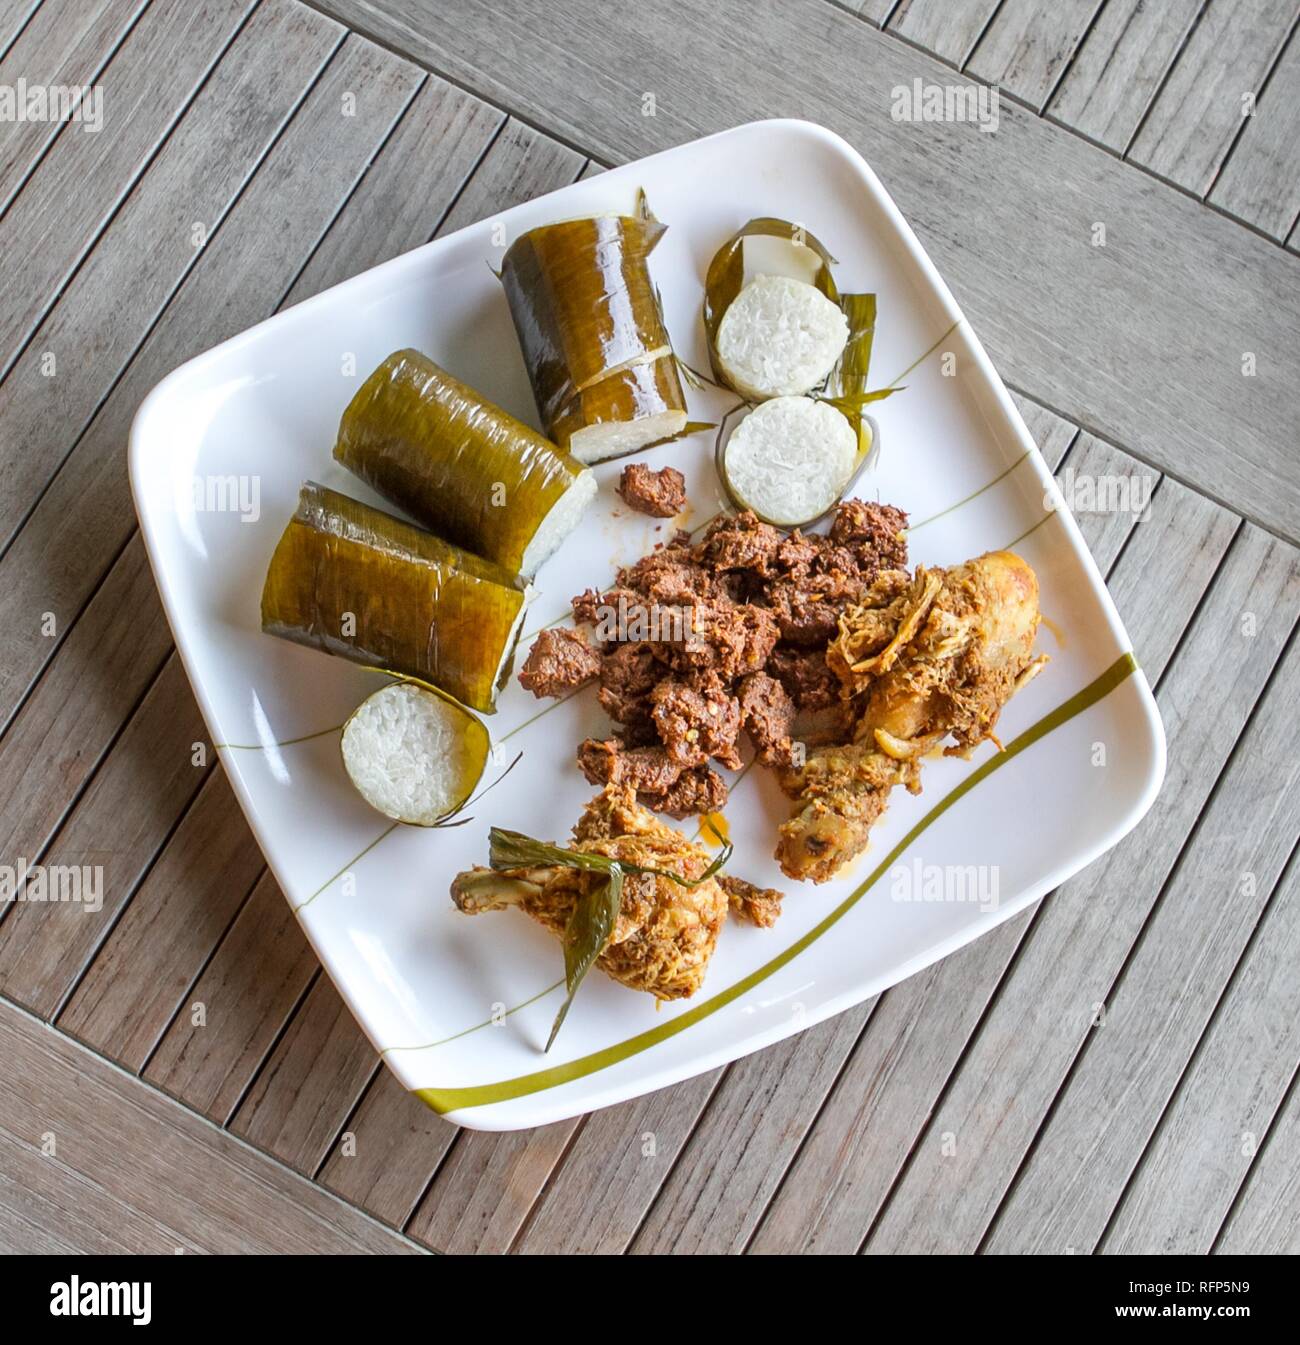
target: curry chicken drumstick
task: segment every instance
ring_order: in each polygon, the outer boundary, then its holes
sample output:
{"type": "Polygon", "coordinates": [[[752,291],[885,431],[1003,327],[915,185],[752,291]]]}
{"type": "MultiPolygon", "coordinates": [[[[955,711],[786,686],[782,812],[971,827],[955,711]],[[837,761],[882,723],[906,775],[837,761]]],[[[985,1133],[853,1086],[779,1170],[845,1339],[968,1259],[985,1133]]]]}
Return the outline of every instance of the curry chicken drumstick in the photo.
{"type": "MultiPolygon", "coordinates": [[[[611,978],[664,1001],[690,996],[700,987],[728,912],[728,891],[712,876],[689,887],[659,874],[629,873],[624,884],[617,922],[596,964],[611,978]]],[[[691,881],[701,878],[711,863],[709,853],[638,804],[631,788],[610,785],[590,802],[574,829],[573,850],[673,873],[691,881]]],[[[601,874],[555,864],[503,871],[477,867],[457,875],[451,887],[452,900],[461,912],[472,914],[515,906],[562,939],[578,899],[603,878],[601,874]]]]}
{"type": "Polygon", "coordinates": [[[951,738],[944,754],[967,756],[992,734],[1002,707],[1048,660],[1031,652],[1040,621],[1037,576],[1022,558],[1002,550],[947,569],[918,568],[914,578],[899,570],[880,573],[863,602],[844,612],[827,658],[858,711],[851,742],[810,750],[804,765],[783,771],[781,784],[800,807],[782,827],[776,856],[788,877],[824,882],[867,847],[870,830],[886,808],[890,792],[897,784],[919,794],[922,760],[951,738]]]}

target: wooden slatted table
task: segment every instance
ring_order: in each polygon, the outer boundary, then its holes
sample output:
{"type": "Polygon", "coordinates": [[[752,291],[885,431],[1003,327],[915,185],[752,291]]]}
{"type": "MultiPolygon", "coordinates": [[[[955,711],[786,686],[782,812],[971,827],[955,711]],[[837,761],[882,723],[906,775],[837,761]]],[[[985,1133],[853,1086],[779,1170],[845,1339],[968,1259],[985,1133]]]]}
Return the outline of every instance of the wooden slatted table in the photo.
{"type": "Polygon", "coordinates": [[[0,1250],[737,1251],[1299,1251],[1300,781],[1293,708],[1300,696],[1300,265],[1299,0],[784,0],[598,5],[572,0],[0,0],[0,84],[100,83],[111,115],[98,136],[43,122],[0,123],[0,862],[105,864],[103,911],[0,905],[0,1250]],[[513,1135],[458,1132],[404,1092],[381,1066],[320,967],[264,865],[205,734],[167,630],[133,518],[123,448],[132,415],[147,390],[177,364],[277,310],[438,235],[611,165],[756,116],[806,116],[845,134],[873,163],[958,293],[1054,468],[1149,477],[1150,516],[1088,514],[1079,519],[1156,690],[1169,736],[1169,776],[1152,814],[1122,845],[1030,911],[875,1000],[732,1066],[580,1120],[513,1135]],[[890,122],[889,89],[916,80],[998,84],[1003,122],[989,137],[890,122]],[[1089,243],[1095,222],[1109,231],[1104,267],[1089,243]]]}

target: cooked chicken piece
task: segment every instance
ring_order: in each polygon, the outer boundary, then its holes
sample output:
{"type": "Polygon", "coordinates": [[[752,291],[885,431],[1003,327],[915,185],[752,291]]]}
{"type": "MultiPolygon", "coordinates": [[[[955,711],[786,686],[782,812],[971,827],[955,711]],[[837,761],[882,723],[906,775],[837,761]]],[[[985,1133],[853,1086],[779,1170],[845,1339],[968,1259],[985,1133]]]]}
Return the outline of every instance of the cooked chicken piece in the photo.
{"type": "MultiPolygon", "coordinates": [[[[615,980],[664,1000],[688,997],[700,987],[728,910],[728,896],[714,877],[689,888],[657,874],[628,874],[624,882],[620,913],[612,936],[595,964],[615,980]]],[[[613,783],[591,801],[574,829],[573,850],[602,855],[696,880],[710,866],[711,855],[636,803],[633,789],[613,783]]],[[[458,909],[470,914],[516,906],[562,939],[577,899],[603,880],[603,875],[566,867],[548,866],[497,872],[477,867],[457,875],[450,892],[458,909]]]]}
{"type": "Polygon", "coordinates": [[[826,659],[860,708],[851,744],[813,749],[803,767],[782,773],[782,787],[802,805],[782,828],[777,857],[786,875],[823,882],[867,846],[870,829],[885,809],[890,792],[897,783],[919,793],[921,762],[950,736],[955,740],[944,752],[967,757],[984,740],[991,739],[1001,709],[1013,693],[1039,671],[1047,658],[1031,653],[1039,622],[1037,579],[1032,569],[1013,553],[996,552],[948,569],[919,569],[910,584],[899,570],[879,575],[865,601],[844,613],[826,659]]]}

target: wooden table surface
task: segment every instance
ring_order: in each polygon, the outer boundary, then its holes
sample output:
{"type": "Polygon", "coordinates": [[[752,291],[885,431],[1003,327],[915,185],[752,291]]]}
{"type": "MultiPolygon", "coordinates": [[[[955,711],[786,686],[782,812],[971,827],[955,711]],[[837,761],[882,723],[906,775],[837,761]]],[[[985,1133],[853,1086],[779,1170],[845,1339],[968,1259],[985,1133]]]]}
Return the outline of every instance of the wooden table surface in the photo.
{"type": "Polygon", "coordinates": [[[1300,885],[1297,881],[1300,564],[1300,43],[1297,0],[716,0],[600,4],[561,0],[0,0],[0,85],[102,84],[105,127],[0,121],[0,862],[103,864],[104,909],[0,905],[0,1249],[132,1251],[1300,1251],[1300,885]],[[163,617],[128,495],[125,436],[140,399],[169,369],[275,311],[431,238],[610,166],[742,121],[803,116],[843,133],[872,163],[956,293],[1054,467],[1155,479],[1149,519],[1091,513],[1079,519],[1155,688],[1169,736],[1169,776],[1151,815],[1117,849],[1024,915],[874,1000],[730,1067],[581,1120],[516,1134],[458,1133],[391,1080],[323,973],[265,866],[211,749],[163,617]],[[999,130],[890,120],[891,89],[913,82],[1000,86],[999,130]]]}

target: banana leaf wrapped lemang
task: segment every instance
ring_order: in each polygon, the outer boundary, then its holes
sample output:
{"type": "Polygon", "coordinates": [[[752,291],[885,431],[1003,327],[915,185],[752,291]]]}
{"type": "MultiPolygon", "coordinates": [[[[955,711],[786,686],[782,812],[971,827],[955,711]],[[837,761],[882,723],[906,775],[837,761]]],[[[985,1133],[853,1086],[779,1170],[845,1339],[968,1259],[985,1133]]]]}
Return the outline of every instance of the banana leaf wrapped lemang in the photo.
{"type": "Polygon", "coordinates": [[[572,530],[597,489],[593,475],[580,462],[489,401],[419,352],[408,348],[390,355],[362,385],[343,414],[333,456],[395,505],[439,535],[528,578],[572,530]]]}
{"type": "Polygon", "coordinates": [[[641,203],[638,215],[576,219],[535,229],[520,237],[504,255],[502,278],[542,423],[552,440],[582,462],[595,463],[622,456],[680,433],[687,424],[685,399],[657,293],[648,269],[648,258],[666,229],[641,203]]]}
{"type": "Polygon", "coordinates": [[[526,588],[524,581],[500,565],[463,550],[407,522],[311,481],[303,483],[297,508],[274,552],[262,594],[261,611],[263,631],[358,663],[429,682],[475,710],[492,713],[496,694],[507,673],[523,616],[526,588]]]}

